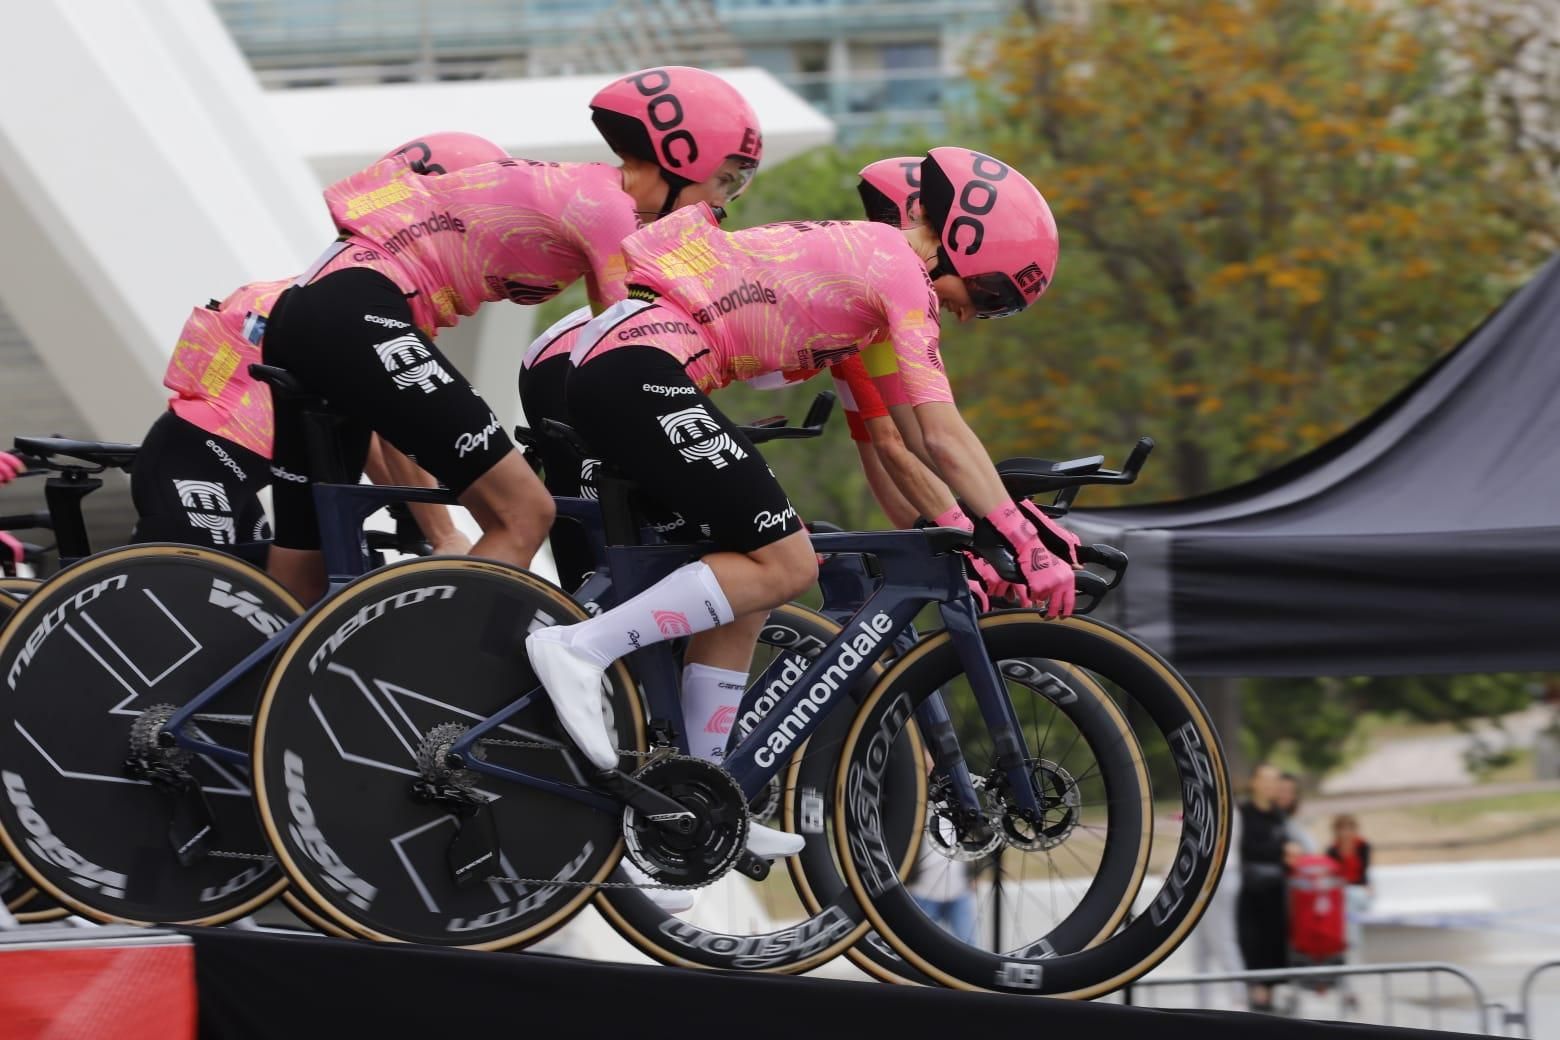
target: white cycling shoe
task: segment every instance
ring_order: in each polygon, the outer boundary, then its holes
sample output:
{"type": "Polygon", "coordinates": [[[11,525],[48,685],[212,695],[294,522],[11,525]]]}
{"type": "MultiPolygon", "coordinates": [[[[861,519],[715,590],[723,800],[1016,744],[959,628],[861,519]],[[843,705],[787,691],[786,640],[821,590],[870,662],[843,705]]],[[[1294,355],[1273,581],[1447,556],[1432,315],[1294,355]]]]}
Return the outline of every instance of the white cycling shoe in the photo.
{"type": "MultiPolygon", "coordinates": [[[[758,857],[770,860],[799,853],[805,846],[805,838],[750,821],[747,847],[749,852],[758,857]]],[[[681,914],[693,909],[702,889],[653,889],[644,889],[644,894],[661,909],[670,914],[681,914]]],[[[625,854],[621,863],[628,878],[636,885],[655,883],[625,854]]]]}
{"type": "Polygon", "coordinates": [[[796,855],[805,848],[806,840],[802,835],[789,833],[754,822],[750,822],[747,843],[747,850],[757,857],[769,860],[796,855]]]}
{"type": "Polygon", "coordinates": [[[604,667],[590,658],[575,651],[567,642],[564,627],[554,626],[540,629],[528,636],[525,643],[527,655],[551,702],[563,728],[579,749],[598,769],[616,769],[619,756],[603,715],[602,696],[605,689],[604,667]]]}

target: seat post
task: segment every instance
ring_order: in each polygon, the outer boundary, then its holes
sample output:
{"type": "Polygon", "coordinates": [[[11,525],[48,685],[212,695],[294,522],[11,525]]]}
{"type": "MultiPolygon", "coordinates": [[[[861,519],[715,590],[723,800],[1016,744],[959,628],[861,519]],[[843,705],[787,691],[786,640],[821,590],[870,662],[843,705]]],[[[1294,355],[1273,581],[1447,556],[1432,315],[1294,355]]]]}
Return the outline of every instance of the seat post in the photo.
{"type": "Polygon", "coordinates": [[[75,469],[66,469],[62,474],[49,477],[45,485],[45,497],[56,538],[56,544],[61,566],[90,555],[91,548],[82,510],[82,500],[89,494],[103,486],[102,480],[75,469]]]}
{"type": "Polygon", "coordinates": [[[598,491],[603,523],[603,530],[608,545],[627,546],[642,544],[640,518],[632,500],[636,484],[631,480],[621,476],[603,464],[597,471],[598,491]]]}

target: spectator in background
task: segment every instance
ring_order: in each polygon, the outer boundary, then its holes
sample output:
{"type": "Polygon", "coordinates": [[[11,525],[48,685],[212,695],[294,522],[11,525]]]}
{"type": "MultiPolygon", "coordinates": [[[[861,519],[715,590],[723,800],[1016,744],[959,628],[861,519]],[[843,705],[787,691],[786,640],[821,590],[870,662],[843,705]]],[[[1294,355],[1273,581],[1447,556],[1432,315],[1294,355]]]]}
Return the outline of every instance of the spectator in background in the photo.
{"type": "MultiPolygon", "coordinates": [[[[1278,804],[1281,775],[1276,768],[1266,763],[1258,765],[1251,776],[1249,799],[1240,805],[1240,827],[1241,887],[1237,903],[1237,931],[1243,960],[1248,971],[1279,969],[1288,966],[1287,863],[1300,854],[1300,848],[1288,838],[1286,816],[1278,804]]],[[[1249,1005],[1252,1011],[1273,1011],[1272,985],[1253,983],[1248,988],[1249,1005]]]]}
{"type": "MultiPolygon", "coordinates": [[[[933,842],[923,838],[918,856],[906,881],[907,890],[929,918],[966,944],[975,945],[977,925],[976,903],[973,890],[974,878],[965,862],[950,858],[936,849],[933,842]]],[[[953,824],[942,816],[934,816],[927,827],[936,827],[944,845],[951,845],[958,839],[953,824]]]]}
{"type": "Polygon", "coordinates": [[[1370,886],[1369,873],[1371,846],[1360,834],[1357,818],[1349,814],[1340,814],[1332,820],[1333,841],[1325,853],[1339,864],[1346,883],[1346,904],[1348,935],[1347,961],[1353,963],[1357,958],[1362,940],[1362,915],[1369,909],[1373,894],[1370,886]]]}
{"type": "MultiPolygon", "coordinates": [[[[1195,972],[1200,975],[1236,974],[1244,968],[1237,930],[1237,908],[1241,886],[1240,842],[1242,833],[1240,813],[1234,815],[1224,872],[1203,916],[1191,934],[1190,943],[1195,972]]],[[[1244,1005],[1240,983],[1212,984],[1198,982],[1197,987],[1197,1006],[1204,1008],[1238,1008],[1244,1005]]]]}
{"type": "Polygon", "coordinates": [[[1300,779],[1292,773],[1286,771],[1281,774],[1276,795],[1276,804],[1285,816],[1286,830],[1290,841],[1298,845],[1304,854],[1314,854],[1318,852],[1317,844],[1299,820],[1298,815],[1300,807],[1300,779]]]}

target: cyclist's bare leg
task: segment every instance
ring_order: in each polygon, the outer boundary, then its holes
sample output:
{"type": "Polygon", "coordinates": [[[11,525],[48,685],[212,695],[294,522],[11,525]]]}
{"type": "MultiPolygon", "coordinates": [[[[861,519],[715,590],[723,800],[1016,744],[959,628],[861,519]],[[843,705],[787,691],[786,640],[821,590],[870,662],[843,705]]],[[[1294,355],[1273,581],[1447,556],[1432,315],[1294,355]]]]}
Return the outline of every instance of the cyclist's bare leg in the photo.
{"type": "Polygon", "coordinates": [[[550,494],[518,451],[510,451],[459,496],[459,503],[469,510],[484,533],[471,548],[472,555],[528,567],[550,531],[555,516],[555,505],[550,494]]]}
{"type": "Polygon", "coordinates": [[[736,617],[731,623],[696,634],[691,639],[684,657],[686,662],[746,673],[749,668],[758,638],[769,613],[768,608],[736,617]]]}
{"type": "Polygon", "coordinates": [[[327,588],[327,579],[322,553],[318,550],[309,550],[285,548],[272,544],[268,550],[266,568],[267,572],[297,598],[304,607],[311,606],[323,597],[327,588]]]}
{"type": "MultiPolygon", "coordinates": [[[[800,530],[749,553],[718,552],[678,569],[647,590],[596,617],[574,625],[541,629],[527,638],[527,652],[567,732],[599,768],[612,768],[618,759],[599,709],[599,693],[605,666],[640,646],[679,636],[705,633],[767,610],[801,594],[816,581],[817,561],[806,532],[800,530]]],[[[720,660],[746,667],[752,650],[751,620],[740,631],[746,645],[737,644],[737,633],[708,637],[720,660]]]]}
{"type": "Polygon", "coordinates": [[[734,614],[739,616],[767,611],[804,593],[817,582],[817,558],[806,531],[798,531],[749,553],[720,552],[708,555],[702,561],[711,568],[734,614]]]}

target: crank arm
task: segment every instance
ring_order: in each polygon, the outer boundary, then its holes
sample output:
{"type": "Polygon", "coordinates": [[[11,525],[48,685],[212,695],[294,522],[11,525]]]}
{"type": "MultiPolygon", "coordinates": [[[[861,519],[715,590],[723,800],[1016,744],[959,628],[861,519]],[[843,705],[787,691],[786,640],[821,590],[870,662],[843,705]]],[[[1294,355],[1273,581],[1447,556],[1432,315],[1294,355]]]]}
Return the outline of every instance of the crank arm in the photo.
{"type": "Polygon", "coordinates": [[[593,779],[594,786],[605,790],[658,826],[682,834],[691,834],[697,827],[697,819],[692,812],[670,797],[635,780],[632,776],[615,769],[599,771],[593,779]]]}
{"type": "Polygon", "coordinates": [[[733,867],[735,871],[756,881],[762,881],[766,879],[772,866],[771,861],[754,855],[750,852],[744,850],[739,857],[733,867]]]}

